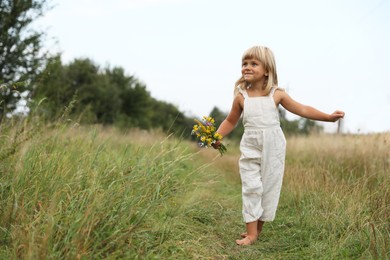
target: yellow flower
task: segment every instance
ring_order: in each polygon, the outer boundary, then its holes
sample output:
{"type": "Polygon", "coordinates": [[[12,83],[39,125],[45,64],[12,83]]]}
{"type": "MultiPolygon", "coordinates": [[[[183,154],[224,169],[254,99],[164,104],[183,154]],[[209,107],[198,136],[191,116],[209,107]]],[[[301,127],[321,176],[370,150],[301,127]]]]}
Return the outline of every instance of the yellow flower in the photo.
{"type": "Polygon", "coordinates": [[[202,131],[202,132],[206,132],[206,128],[200,121],[195,119],[194,121],[197,122],[202,131]]]}
{"type": "Polygon", "coordinates": [[[222,139],[222,135],[218,133],[215,133],[214,136],[215,139],[220,140],[222,139]]]}

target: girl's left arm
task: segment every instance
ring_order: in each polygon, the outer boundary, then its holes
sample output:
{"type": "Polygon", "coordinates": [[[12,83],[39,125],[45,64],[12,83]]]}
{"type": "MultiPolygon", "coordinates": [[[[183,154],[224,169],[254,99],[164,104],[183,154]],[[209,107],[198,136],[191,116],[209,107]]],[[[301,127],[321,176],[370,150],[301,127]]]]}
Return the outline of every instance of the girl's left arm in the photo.
{"type": "Polygon", "coordinates": [[[310,106],[305,105],[301,104],[294,100],[284,91],[278,91],[279,97],[279,103],[287,110],[295,114],[309,119],[321,121],[334,122],[344,117],[345,113],[342,111],[337,110],[331,114],[328,114],[320,111],[310,106]]]}

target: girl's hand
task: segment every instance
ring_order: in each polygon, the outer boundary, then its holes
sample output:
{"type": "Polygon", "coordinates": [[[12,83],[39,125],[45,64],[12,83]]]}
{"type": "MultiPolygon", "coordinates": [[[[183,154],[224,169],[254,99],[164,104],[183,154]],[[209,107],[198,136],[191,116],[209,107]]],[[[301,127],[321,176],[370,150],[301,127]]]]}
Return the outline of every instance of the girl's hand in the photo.
{"type": "Polygon", "coordinates": [[[335,122],[340,119],[343,118],[344,118],[345,113],[343,111],[339,111],[337,110],[331,114],[330,115],[330,120],[331,122],[335,122]]]}
{"type": "Polygon", "coordinates": [[[214,149],[219,149],[221,147],[221,143],[219,140],[214,143],[210,145],[212,145],[214,149]]]}

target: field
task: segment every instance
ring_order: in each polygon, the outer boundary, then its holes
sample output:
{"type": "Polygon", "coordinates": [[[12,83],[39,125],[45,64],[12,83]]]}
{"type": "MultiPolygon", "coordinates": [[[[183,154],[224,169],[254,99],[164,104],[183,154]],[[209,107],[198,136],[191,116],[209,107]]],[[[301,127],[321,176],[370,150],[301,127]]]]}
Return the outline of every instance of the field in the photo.
{"type": "Polygon", "coordinates": [[[384,259],[389,258],[390,160],[390,134],[360,135],[326,135],[288,138],[288,146],[285,177],[277,216],[274,222],[266,224],[258,241],[250,247],[238,247],[234,242],[244,229],[241,214],[241,189],[237,163],[240,154],[236,144],[227,142],[229,152],[221,158],[216,150],[198,148],[194,143],[157,132],[130,131],[125,133],[115,129],[98,126],[80,126],[67,120],[49,125],[33,119],[9,122],[0,126],[0,259],[384,259]]]}

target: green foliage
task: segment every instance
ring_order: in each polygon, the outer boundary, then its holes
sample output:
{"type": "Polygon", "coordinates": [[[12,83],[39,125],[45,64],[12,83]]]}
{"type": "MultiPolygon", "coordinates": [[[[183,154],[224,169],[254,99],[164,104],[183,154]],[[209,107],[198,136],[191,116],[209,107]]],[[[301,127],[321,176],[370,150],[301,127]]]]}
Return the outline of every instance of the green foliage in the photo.
{"type": "Polygon", "coordinates": [[[99,72],[99,67],[88,59],[77,59],[72,63],[63,67],[60,57],[56,57],[49,62],[45,70],[36,84],[33,94],[33,99],[35,103],[44,98],[46,98],[42,105],[42,110],[48,119],[52,120],[62,113],[63,109],[76,97],[76,104],[71,112],[75,115],[85,114],[85,120],[89,123],[112,123],[116,112],[120,108],[119,91],[115,86],[111,88],[110,78],[99,72]]]}
{"type": "MultiPolygon", "coordinates": [[[[47,7],[45,0],[22,1],[14,0],[2,0],[0,3],[0,84],[4,86],[4,84],[9,84],[14,86],[15,82],[33,81],[39,73],[46,58],[46,54],[43,53],[41,44],[44,33],[32,30],[29,28],[32,22],[43,14],[47,7]]],[[[12,112],[16,107],[17,102],[22,98],[19,94],[29,89],[30,84],[24,84],[17,87],[18,94],[11,88],[4,87],[0,89],[0,121],[7,112],[12,112]]]]}
{"type": "Polygon", "coordinates": [[[135,127],[143,129],[151,129],[160,128],[165,131],[181,133],[187,129],[188,120],[176,107],[171,104],[154,99],[147,90],[145,85],[133,76],[127,76],[122,68],[118,67],[101,69],[94,62],[89,59],[77,59],[67,65],[63,65],[60,57],[56,57],[49,62],[39,81],[35,86],[33,98],[34,104],[45,98],[41,106],[42,113],[50,120],[55,119],[72,100],[76,97],[76,103],[72,111],[72,115],[82,123],[97,123],[107,125],[113,124],[123,128],[135,127]]]}

